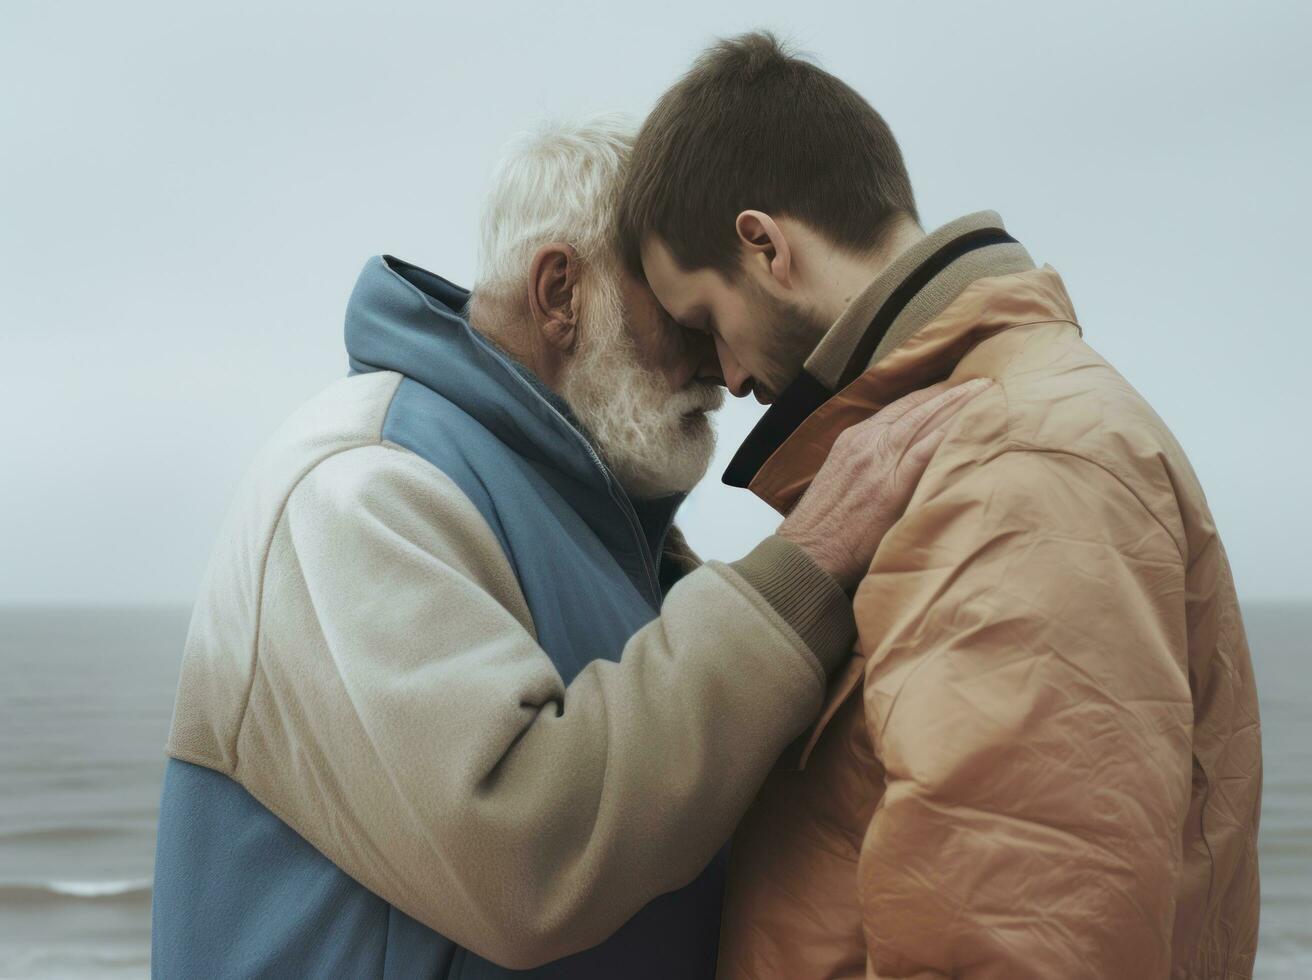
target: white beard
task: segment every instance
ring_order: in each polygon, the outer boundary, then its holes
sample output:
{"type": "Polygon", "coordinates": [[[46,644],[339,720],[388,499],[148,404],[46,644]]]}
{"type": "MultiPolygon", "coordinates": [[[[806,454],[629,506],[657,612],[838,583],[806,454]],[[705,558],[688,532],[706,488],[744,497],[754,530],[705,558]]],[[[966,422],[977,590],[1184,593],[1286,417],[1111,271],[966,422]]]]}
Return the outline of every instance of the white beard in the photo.
{"type": "Polygon", "coordinates": [[[628,494],[635,499],[650,499],[690,491],[705,474],[715,448],[715,434],[707,414],[723,405],[724,392],[718,385],[698,381],[676,391],[661,374],[643,365],[630,338],[628,320],[616,278],[609,270],[595,269],[581,309],[579,347],[560,381],[561,392],[597,449],[628,494]]]}

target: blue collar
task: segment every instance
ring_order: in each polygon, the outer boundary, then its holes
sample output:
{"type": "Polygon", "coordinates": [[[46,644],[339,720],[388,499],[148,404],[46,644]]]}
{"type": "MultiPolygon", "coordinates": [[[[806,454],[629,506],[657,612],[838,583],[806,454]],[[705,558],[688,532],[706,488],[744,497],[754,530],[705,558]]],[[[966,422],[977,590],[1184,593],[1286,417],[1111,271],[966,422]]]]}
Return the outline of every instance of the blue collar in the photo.
{"type": "Polygon", "coordinates": [[[611,495],[638,520],[657,564],[663,539],[686,495],[680,494],[654,501],[631,502],[601,459],[565,401],[547,387],[533,372],[507,355],[469,326],[464,314],[469,302],[469,291],[419,267],[390,256],[375,256],[367,261],[348,302],[345,323],[345,342],[352,372],[397,371],[445,397],[488,429],[496,438],[539,465],[554,469],[583,485],[611,495]]]}

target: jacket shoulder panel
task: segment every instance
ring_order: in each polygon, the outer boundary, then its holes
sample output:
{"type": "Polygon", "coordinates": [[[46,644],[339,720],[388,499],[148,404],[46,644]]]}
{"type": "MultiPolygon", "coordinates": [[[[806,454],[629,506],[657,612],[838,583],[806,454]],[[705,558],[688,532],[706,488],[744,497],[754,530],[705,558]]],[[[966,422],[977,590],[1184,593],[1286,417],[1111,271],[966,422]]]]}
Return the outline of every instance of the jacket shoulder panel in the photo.
{"type": "Polygon", "coordinates": [[[339,379],[299,407],[259,450],[239,484],[213,550],[198,595],[184,649],[178,695],[168,745],[169,754],[230,774],[236,770],[236,733],[253,678],[264,576],[273,534],[290,494],[303,477],[328,457],[355,448],[379,443],[386,414],[402,377],[397,373],[381,372],[339,379]]]}
{"type": "Polygon", "coordinates": [[[1181,508],[1203,497],[1185,454],[1165,424],[1136,389],[1072,330],[1055,330],[1043,324],[999,371],[997,378],[1006,403],[1006,430],[1001,449],[1066,453],[1094,464],[1124,486],[1169,534],[1183,557],[1191,550],[1181,508]]]}

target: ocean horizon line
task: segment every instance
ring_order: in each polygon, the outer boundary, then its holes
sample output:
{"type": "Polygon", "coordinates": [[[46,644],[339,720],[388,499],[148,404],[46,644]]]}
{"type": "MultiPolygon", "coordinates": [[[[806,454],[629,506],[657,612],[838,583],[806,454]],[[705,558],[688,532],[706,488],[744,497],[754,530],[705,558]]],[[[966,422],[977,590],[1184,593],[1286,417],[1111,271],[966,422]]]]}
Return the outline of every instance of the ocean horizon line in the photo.
{"type": "MultiPolygon", "coordinates": [[[[155,612],[162,611],[189,611],[195,603],[195,597],[179,599],[103,600],[16,600],[0,597],[0,614],[23,611],[63,611],[97,613],[123,611],[155,612]]],[[[1305,595],[1289,595],[1246,598],[1239,597],[1240,608],[1312,605],[1312,593],[1305,595]]]]}

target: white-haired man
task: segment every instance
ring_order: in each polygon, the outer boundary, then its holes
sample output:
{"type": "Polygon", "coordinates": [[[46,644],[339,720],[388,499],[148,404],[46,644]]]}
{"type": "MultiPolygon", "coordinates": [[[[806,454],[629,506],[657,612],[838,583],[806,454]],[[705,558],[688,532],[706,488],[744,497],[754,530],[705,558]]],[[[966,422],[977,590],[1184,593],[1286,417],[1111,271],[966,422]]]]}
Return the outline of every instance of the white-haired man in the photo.
{"type": "Polygon", "coordinates": [[[386,256],[368,262],[350,301],[345,334],[353,373],[311,400],[271,439],[239,492],[197,604],[182,669],[161,809],[154,912],[154,971],[163,976],[499,977],[524,968],[541,977],[712,977],[723,879],[719,853],[775,758],[814,719],[830,672],[849,650],[852,628],[848,590],[907,497],[945,422],[972,392],[965,388],[897,406],[844,445],[781,530],[736,564],[696,567],[671,524],[678,502],[705,471],[714,441],[707,415],[721,400],[713,350],[668,328],[655,301],[621,271],[612,232],[613,197],[631,143],[627,128],[606,118],[544,133],[517,147],[500,171],[486,215],[481,273],[473,297],[433,274],[386,256]]]}

